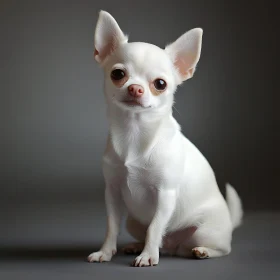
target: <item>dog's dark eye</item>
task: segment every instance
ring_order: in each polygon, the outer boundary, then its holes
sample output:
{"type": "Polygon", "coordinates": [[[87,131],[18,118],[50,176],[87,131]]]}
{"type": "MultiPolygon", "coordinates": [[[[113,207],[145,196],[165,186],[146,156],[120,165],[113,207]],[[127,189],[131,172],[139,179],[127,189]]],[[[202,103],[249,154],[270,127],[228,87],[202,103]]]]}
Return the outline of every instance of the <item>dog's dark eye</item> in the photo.
{"type": "Polygon", "coordinates": [[[117,81],[123,79],[125,76],[125,72],[123,70],[119,69],[116,69],[112,71],[111,74],[111,79],[117,81]]]}
{"type": "Polygon", "coordinates": [[[167,85],[165,81],[161,79],[156,79],[154,82],[154,86],[157,90],[161,91],[165,89],[167,85]]]}

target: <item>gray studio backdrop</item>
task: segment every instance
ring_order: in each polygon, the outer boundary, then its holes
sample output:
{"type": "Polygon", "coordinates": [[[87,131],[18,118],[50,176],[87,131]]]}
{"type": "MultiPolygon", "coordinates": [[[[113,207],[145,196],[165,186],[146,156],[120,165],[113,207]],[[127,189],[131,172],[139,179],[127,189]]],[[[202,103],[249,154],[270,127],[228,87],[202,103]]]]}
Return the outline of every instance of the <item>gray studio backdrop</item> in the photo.
{"type": "Polygon", "coordinates": [[[254,5],[240,1],[107,1],[82,0],[16,1],[0,1],[0,95],[0,145],[1,188],[0,193],[1,245],[29,242],[67,242],[75,239],[86,240],[93,237],[96,227],[103,232],[104,221],[103,184],[101,161],[107,130],[107,125],[102,87],[102,72],[93,59],[93,47],[94,29],[100,8],[106,10],[114,16],[131,41],[146,41],[163,47],[191,28],[200,27],[204,28],[202,55],[194,78],[185,83],[177,92],[174,114],[186,136],[195,143],[208,159],[215,171],[222,191],[226,181],[231,182],[240,193],[247,211],[258,211],[279,210],[279,160],[279,117],[276,113],[276,96],[277,90],[274,78],[276,69],[272,63],[276,56],[275,34],[276,17],[272,14],[273,10],[254,0],[254,5]]]}

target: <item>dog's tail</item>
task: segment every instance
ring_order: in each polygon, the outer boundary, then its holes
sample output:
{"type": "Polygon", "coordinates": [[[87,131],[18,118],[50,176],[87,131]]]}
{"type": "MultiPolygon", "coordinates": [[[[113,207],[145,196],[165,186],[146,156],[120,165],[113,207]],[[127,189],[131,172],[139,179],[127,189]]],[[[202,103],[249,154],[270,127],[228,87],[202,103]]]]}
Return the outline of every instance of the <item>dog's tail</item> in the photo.
{"type": "Polygon", "coordinates": [[[228,182],[226,185],[226,199],[230,214],[233,227],[234,230],[236,228],[242,224],[243,213],[242,204],[241,200],[236,191],[228,182]]]}

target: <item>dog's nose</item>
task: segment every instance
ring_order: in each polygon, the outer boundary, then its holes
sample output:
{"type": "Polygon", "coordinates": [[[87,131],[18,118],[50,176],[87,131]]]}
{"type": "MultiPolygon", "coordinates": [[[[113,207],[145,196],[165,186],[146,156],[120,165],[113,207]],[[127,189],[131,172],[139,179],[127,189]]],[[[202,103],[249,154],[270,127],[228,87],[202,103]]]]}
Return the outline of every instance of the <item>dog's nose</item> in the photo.
{"type": "Polygon", "coordinates": [[[133,84],[128,87],[128,91],[129,95],[133,96],[134,97],[140,97],[142,96],[144,92],[144,88],[141,85],[133,84]]]}

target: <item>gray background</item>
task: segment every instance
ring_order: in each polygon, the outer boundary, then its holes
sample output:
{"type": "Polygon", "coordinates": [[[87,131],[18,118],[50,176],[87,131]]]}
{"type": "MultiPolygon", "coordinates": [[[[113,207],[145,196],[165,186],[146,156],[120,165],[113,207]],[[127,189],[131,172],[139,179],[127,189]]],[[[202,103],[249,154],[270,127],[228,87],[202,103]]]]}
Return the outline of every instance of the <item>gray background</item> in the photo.
{"type": "MultiPolygon", "coordinates": [[[[94,246],[99,246],[105,232],[105,218],[101,161],[107,130],[107,125],[102,87],[102,72],[93,59],[93,40],[98,11],[102,9],[112,13],[125,33],[129,34],[131,41],[146,41],[163,47],[191,28],[200,27],[204,29],[202,55],[195,76],[178,90],[174,115],[182,127],[183,132],[205,155],[214,169],[222,192],[226,181],[230,181],[241,195],[249,221],[236,237],[244,260],[255,253],[262,256],[269,255],[275,259],[276,253],[266,252],[268,245],[262,240],[278,242],[279,231],[270,229],[269,225],[274,222],[278,227],[279,193],[279,123],[278,104],[279,84],[276,78],[277,38],[276,9],[272,2],[244,1],[108,1],[77,1],[52,0],[46,1],[1,1],[0,3],[0,146],[0,245],[5,252],[16,250],[16,254],[11,253],[9,258],[17,256],[31,260],[52,256],[55,262],[70,256],[72,262],[91,252],[94,246]],[[252,253],[246,240],[260,244],[265,248],[252,253]],[[257,233],[259,227],[267,233],[250,239],[251,232],[257,233]],[[274,211],[274,214],[252,214],[262,212],[274,211]]],[[[22,267],[18,264],[19,272],[28,274],[28,265],[22,267]]],[[[14,276],[7,262],[5,272],[14,276]]],[[[58,275],[70,277],[58,269],[58,275]]],[[[121,238],[125,241],[129,238],[124,234],[121,238]]],[[[65,268],[72,265],[66,261],[65,268]]],[[[228,265],[235,261],[229,258],[228,265]]],[[[208,265],[211,272],[216,269],[208,265]]],[[[44,266],[43,271],[50,273],[44,266]]],[[[41,267],[37,265],[39,275],[41,267]]],[[[236,258],[241,258],[237,251],[236,258]]]]}

